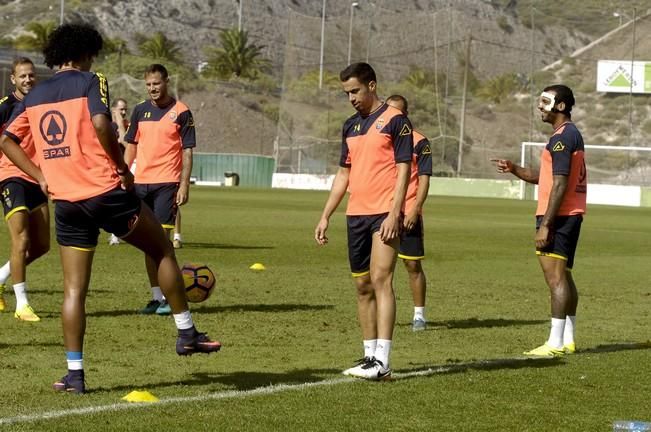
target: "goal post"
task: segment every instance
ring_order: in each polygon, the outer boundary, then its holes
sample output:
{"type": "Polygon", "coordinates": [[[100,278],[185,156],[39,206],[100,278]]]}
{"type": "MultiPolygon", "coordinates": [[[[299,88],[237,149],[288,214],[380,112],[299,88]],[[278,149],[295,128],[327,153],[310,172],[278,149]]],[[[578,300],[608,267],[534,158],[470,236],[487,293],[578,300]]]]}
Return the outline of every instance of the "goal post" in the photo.
{"type": "MultiPolygon", "coordinates": [[[[585,159],[588,173],[588,184],[622,186],[651,187],[651,147],[604,145],[589,145],[584,145],[586,155],[585,159]]],[[[539,166],[541,151],[547,143],[537,142],[521,142],[520,164],[524,167],[529,166],[539,166]]],[[[534,185],[528,187],[526,182],[520,181],[520,199],[527,199],[534,198],[536,189],[534,185]]]]}

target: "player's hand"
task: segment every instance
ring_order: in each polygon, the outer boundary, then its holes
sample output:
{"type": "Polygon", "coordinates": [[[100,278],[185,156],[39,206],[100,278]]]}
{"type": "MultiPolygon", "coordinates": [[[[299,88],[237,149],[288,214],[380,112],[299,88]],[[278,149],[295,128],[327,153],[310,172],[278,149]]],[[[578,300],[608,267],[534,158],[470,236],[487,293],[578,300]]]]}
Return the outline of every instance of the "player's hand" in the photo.
{"type": "Polygon", "coordinates": [[[552,237],[553,233],[547,226],[541,225],[536,233],[535,239],[536,249],[542,249],[549,245],[552,237]]]}
{"type": "Polygon", "coordinates": [[[380,227],[379,234],[382,241],[386,243],[398,237],[400,233],[401,223],[400,219],[400,215],[394,215],[390,213],[389,214],[382,223],[380,227]]]}
{"type": "Polygon", "coordinates": [[[316,242],[320,245],[324,245],[328,243],[328,237],[325,235],[329,225],[329,221],[323,217],[319,222],[316,228],[315,227],[315,232],[314,237],[316,242]]]}
{"type": "Polygon", "coordinates": [[[112,108],[111,111],[112,115],[112,119],[115,123],[120,124],[124,119],[124,117],[123,117],[120,109],[116,108],[112,108]]]}
{"type": "Polygon", "coordinates": [[[417,210],[416,209],[412,209],[406,216],[404,219],[403,223],[403,227],[404,227],[406,231],[411,231],[415,226],[418,220],[419,215],[417,210]]]}
{"type": "Polygon", "coordinates": [[[504,159],[492,158],[494,159],[490,159],[490,161],[495,163],[497,168],[497,171],[501,173],[511,173],[513,170],[513,165],[512,161],[504,159]]]}
{"type": "Polygon", "coordinates": [[[39,185],[42,191],[47,198],[49,196],[48,185],[44,178],[43,179],[39,181],[39,185]]]}
{"type": "Polygon", "coordinates": [[[127,190],[127,191],[132,189],[134,184],[134,177],[130,170],[128,170],[122,175],[118,174],[120,179],[122,189],[127,190]]]}
{"type": "Polygon", "coordinates": [[[178,190],[176,196],[176,204],[179,206],[183,205],[187,203],[189,199],[189,186],[187,185],[181,185],[178,190]]]}

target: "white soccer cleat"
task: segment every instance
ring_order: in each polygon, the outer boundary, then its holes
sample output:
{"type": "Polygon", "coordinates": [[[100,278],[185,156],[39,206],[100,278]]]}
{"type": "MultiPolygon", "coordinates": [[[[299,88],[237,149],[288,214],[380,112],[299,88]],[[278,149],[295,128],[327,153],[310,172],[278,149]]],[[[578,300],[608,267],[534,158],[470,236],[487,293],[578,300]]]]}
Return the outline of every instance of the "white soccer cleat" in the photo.
{"type": "Polygon", "coordinates": [[[392,373],[391,369],[385,367],[383,363],[373,357],[369,358],[364,358],[365,362],[346,370],[342,373],[345,375],[368,380],[385,380],[390,379],[392,373]]]}

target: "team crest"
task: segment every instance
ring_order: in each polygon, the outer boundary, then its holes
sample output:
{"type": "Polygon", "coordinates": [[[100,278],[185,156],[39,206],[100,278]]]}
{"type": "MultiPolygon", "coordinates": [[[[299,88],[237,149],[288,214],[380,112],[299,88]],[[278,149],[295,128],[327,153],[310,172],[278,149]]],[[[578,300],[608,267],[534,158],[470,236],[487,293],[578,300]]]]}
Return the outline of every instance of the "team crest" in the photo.
{"type": "Polygon", "coordinates": [[[555,143],[552,149],[553,152],[561,152],[565,150],[565,148],[564,144],[560,141],[559,141],[555,143]]]}
{"type": "Polygon", "coordinates": [[[432,154],[431,149],[429,145],[425,145],[422,151],[422,154],[425,155],[432,154]]]}
{"type": "Polygon", "coordinates": [[[376,128],[377,130],[381,130],[384,125],[384,120],[383,118],[379,118],[376,123],[376,128]]]}
{"type": "Polygon", "coordinates": [[[171,120],[176,120],[177,116],[177,115],[176,111],[170,111],[168,115],[171,120]]]}

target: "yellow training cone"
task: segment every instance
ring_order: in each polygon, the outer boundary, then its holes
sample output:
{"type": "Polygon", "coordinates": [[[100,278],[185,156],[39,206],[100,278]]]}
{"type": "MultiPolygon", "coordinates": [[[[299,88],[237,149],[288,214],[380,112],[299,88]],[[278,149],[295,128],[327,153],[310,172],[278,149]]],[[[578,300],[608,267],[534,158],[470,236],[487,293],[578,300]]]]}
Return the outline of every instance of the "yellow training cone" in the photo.
{"type": "Polygon", "coordinates": [[[266,267],[261,263],[255,263],[249,267],[252,270],[261,271],[266,270],[266,267]]]}
{"type": "Polygon", "coordinates": [[[129,402],[142,403],[152,403],[160,401],[159,399],[151,393],[147,391],[133,391],[128,394],[121,399],[129,402]]]}

